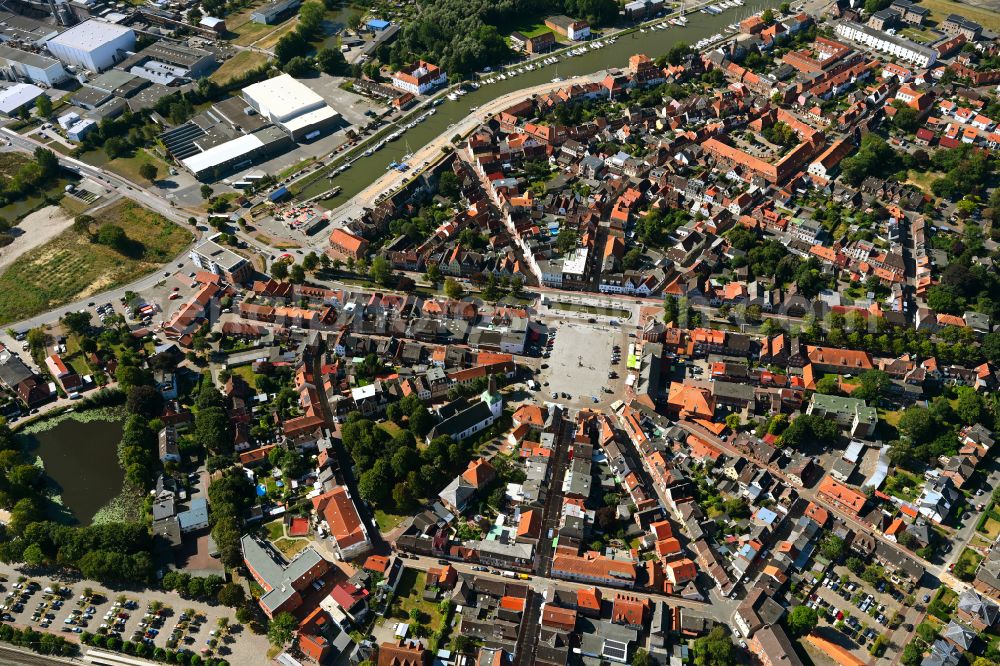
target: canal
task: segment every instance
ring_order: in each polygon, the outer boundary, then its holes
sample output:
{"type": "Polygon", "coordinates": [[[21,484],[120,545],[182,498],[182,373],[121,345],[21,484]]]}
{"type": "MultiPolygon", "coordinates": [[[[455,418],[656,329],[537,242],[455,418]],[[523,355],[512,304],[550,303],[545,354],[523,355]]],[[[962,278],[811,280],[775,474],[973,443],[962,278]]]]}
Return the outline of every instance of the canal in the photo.
{"type": "Polygon", "coordinates": [[[298,196],[303,199],[319,195],[336,184],[342,188],[335,197],[320,202],[325,208],[334,208],[342,204],[369,185],[383,173],[391,162],[402,161],[403,157],[445,132],[450,125],[467,116],[473,107],[479,107],[493,99],[517,90],[545,83],[558,76],[564,79],[591,73],[605,69],[626,67],[630,56],[640,52],[654,58],[665,54],[671,47],[680,42],[692,45],[705,38],[725,31],[726,26],[769,7],[777,7],[782,0],[755,0],[742,6],[729,9],[718,15],[698,13],[687,14],[688,24],[684,26],[668,25],[666,30],[635,31],[618,37],[616,43],[569,58],[558,56],[558,62],[490,85],[485,85],[454,101],[446,99],[436,109],[436,114],[406,132],[400,139],[389,143],[371,156],[358,159],[349,169],[330,180],[326,177],[318,178],[302,190],[298,196]]]}
{"type": "Polygon", "coordinates": [[[96,420],[80,421],[66,417],[48,429],[24,435],[28,452],[41,458],[47,475],[56,485],[64,506],[81,525],[89,525],[99,510],[122,491],[124,477],[123,472],[118,462],[117,449],[123,430],[123,422],[110,420],[96,420]]]}

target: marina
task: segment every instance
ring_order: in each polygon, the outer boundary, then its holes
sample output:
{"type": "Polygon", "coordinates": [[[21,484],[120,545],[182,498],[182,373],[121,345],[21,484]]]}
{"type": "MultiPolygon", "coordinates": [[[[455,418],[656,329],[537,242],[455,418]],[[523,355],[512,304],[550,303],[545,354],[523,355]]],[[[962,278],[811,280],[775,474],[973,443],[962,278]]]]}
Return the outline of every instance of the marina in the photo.
{"type": "MultiPolygon", "coordinates": [[[[742,0],[723,0],[730,10],[716,15],[695,11],[687,16],[666,18],[631,31],[608,37],[597,37],[593,42],[583,43],[562,55],[552,54],[527,64],[521,63],[481,74],[474,83],[465,83],[436,100],[431,107],[404,125],[406,138],[411,145],[423,145],[442,133],[470,113],[496,98],[517,90],[549,82],[556,83],[578,76],[614,67],[625,67],[631,54],[643,53],[653,58],[663,55],[680,41],[699,49],[724,37],[728,26],[734,22],[733,8],[744,7],[741,13],[754,13],[779,4],[776,0],[753,4],[753,12],[748,12],[742,0]]],[[[408,150],[399,141],[385,142],[387,135],[354,159],[334,179],[342,188],[336,196],[319,202],[330,209],[339,206],[369,185],[385,171],[393,161],[399,162],[408,150]]],[[[329,179],[322,177],[309,182],[297,195],[303,199],[322,195],[329,187],[329,179]]]]}

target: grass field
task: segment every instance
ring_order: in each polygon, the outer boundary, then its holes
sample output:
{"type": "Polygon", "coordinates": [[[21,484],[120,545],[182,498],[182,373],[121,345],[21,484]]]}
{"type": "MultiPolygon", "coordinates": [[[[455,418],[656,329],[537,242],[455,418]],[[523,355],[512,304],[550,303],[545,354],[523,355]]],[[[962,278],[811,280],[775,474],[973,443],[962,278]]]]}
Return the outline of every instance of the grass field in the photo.
{"type": "Polygon", "coordinates": [[[252,389],[256,386],[256,376],[253,371],[251,365],[243,365],[231,369],[231,374],[243,378],[252,389]]]}
{"type": "Polygon", "coordinates": [[[930,43],[939,39],[938,34],[930,30],[925,29],[921,29],[914,27],[910,27],[901,31],[901,36],[919,43],[930,43]]]}
{"type": "Polygon", "coordinates": [[[920,5],[931,11],[931,19],[939,24],[945,20],[949,14],[956,13],[966,18],[979,23],[989,30],[996,32],[1000,29],[1000,14],[986,9],[950,0],[921,0],[920,5]]]}
{"type": "Polygon", "coordinates": [[[0,178],[9,179],[13,177],[20,167],[28,163],[30,159],[25,153],[13,152],[8,152],[0,153],[0,178]]]}
{"type": "Polygon", "coordinates": [[[908,171],[906,182],[913,184],[926,194],[933,196],[931,188],[932,182],[944,174],[934,171],[920,172],[912,169],[908,171]]]}
{"type": "Polygon", "coordinates": [[[403,573],[397,591],[397,595],[390,609],[389,616],[400,619],[408,619],[411,609],[416,609],[422,614],[421,623],[429,627],[432,631],[438,628],[442,621],[442,616],[437,603],[426,601],[421,597],[426,585],[426,573],[410,568],[406,568],[403,573]]]}
{"type": "Polygon", "coordinates": [[[309,545],[309,540],[299,538],[295,539],[285,538],[281,538],[274,542],[275,547],[279,550],[286,559],[290,560],[303,550],[309,545]]]}
{"type": "Polygon", "coordinates": [[[513,31],[519,32],[526,37],[536,37],[552,30],[545,25],[544,21],[536,21],[538,22],[526,23],[516,26],[513,31]]]}
{"type": "Polygon", "coordinates": [[[112,223],[122,227],[135,246],[134,256],[126,256],[109,247],[92,243],[89,238],[71,230],[18,258],[0,277],[0,324],[20,320],[52,308],[135,280],[140,276],[150,272],[177,256],[193,240],[190,233],[159,215],[129,202],[121,202],[101,212],[100,223],[112,223]]]}
{"type": "Polygon", "coordinates": [[[223,63],[217,70],[210,75],[209,79],[220,84],[224,84],[232,79],[242,75],[247,72],[258,68],[268,60],[267,55],[254,51],[242,51],[223,63]]]}
{"type": "Polygon", "coordinates": [[[406,516],[390,514],[380,509],[377,509],[375,515],[375,520],[380,532],[385,533],[391,531],[405,520],[406,516]]]}
{"type": "Polygon", "coordinates": [[[169,177],[169,166],[166,162],[144,150],[138,149],[133,157],[120,157],[107,162],[106,167],[124,177],[136,183],[143,184],[147,182],[139,173],[141,166],[146,163],[151,163],[157,167],[157,179],[169,177]]]}
{"type": "Polygon", "coordinates": [[[992,543],[1000,534],[1000,520],[997,520],[995,517],[991,516],[985,522],[981,531],[992,543]]]}
{"type": "Polygon", "coordinates": [[[294,31],[297,26],[298,21],[297,17],[285,22],[270,34],[254,42],[255,46],[265,49],[273,49],[274,47],[283,36],[294,31]]]}
{"type": "Polygon", "coordinates": [[[983,558],[983,556],[969,548],[965,548],[956,562],[955,569],[959,569],[959,564],[969,564],[973,570],[983,558]]]}
{"type": "Polygon", "coordinates": [[[919,495],[922,484],[921,479],[913,475],[897,469],[894,474],[886,479],[886,484],[885,488],[887,493],[895,496],[907,501],[914,501],[919,495]]]}

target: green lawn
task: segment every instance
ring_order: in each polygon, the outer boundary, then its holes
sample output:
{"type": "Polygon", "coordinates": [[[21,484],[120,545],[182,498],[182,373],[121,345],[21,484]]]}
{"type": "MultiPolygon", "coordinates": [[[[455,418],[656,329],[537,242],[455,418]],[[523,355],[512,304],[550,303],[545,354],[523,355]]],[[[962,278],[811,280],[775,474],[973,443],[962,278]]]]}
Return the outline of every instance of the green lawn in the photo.
{"type": "Polygon", "coordinates": [[[929,43],[938,39],[938,35],[931,31],[926,29],[922,29],[914,27],[910,27],[901,31],[901,36],[919,43],[929,43]]]}
{"type": "Polygon", "coordinates": [[[985,522],[981,531],[992,543],[1000,534],[1000,520],[999,520],[991,515],[985,522]]]}
{"type": "Polygon", "coordinates": [[[386,512],[381,509],[377,509],[375,513],[375,520],[380,532],[385,533],[390,531],[395,528],[405,520],[407,516],[391,514],[386,512]]]}
{"type": "Polygon", "coordinates": [[[157,179],[168,178],[170,166],[160,158],[142,149],[138,149],[132,157],[119,157],[108,161],[102,150],[97,153],[94,158],[103,163],[103,166],[128,179],[144,186],[148,182],[139,172],[141,166],[146,163],[152,163],[157,169],[157,179]]]}
{"type": "Polygon", "coordinates": [[[526,24],[514,30],[519,32],[526,37],[536,37],[548,32],[553,32],[550,28],[545,25],[544,21],[534,22],[535,23],[526,24]]]}
{"type": "Polygon", "coordinates": [[[377,425],[391,436],[394,437],[398,434],[402,432],[403,430],[399,425],[394,422],[390,421],[385,421],[383,422],[379,422],[377,425]]]}
{"type": "Polygon", "coordinates": [[[956,2],[952,0],[921,0],[920,5],[930,10],[932,20],[938,23],[943,22],[949,14],[956,13],[966,18],[979,23],[988,29],[995,32],[1000,30],[1000,16],[997,12],[963,3],[956,2]]]}
{"type": "Polygon", "coordinates": [[[234,56],[227,60],[214,72],[209,76],[210,80],[220,84],[224,84],[235,78],[241,76],[247,72],[256,69],[265,63],[268,59],[266,55],[256,51],[241,51],[234,56]]]}
{"type": "Polygon", "coordinates": [[[923,484],[921,479],[914,475],[898,469],[894,473],[886,479],[885,492],[910,502],[916,500],[920,493],[920,490],[923,484]]]}
{"type": "Polygon", "coordinates": [[[88,237],[70,229],[51,241],[19,257],[0,277],[0,323],[17,321],[72,301],[130,282],[175,258],[192,240],[191,233],[159,215],[130,202],[124,201],[102,211],[99,222],[116,224],[123,229],[133,245],[128,256],[110,247],[93,243],[88,237]]]}
{"type": "Polygon", "coordinates": [[[309,540],[301,538],[292,539],[290,538],[282,538],[273,542],[274,544],[286,559],[290,560],[303,550],[309,545],[309,540]]]}
{"type": "Polygon", "coordinates": [[[387,615],[401,620],[409,618],[409,614],[412,609],[417,609],[423,616],[420,621],[433,631],[440,627],[442,620],[442,616],[437,602],[429,602],[424,600],[422,595],[426,585],[426,573],[409,568],[405,568],[396,592],[396,596],[387,615]]]}
{"type": "Polygon", "coordinates": [[[239,376],[246,381],[248,385],[253,389],[256,385],[256,376],[252,369],[252,365],[244,365],[236,367],[230,369],[230,373],[235,376],[239,376]]]}
{"type": "Polygon", "coordinates": [[[267,536],[270,541],[275,541],[284,537],[284,528],[282,520],[277,520],[265,525],[267,532],[267,536]]]}

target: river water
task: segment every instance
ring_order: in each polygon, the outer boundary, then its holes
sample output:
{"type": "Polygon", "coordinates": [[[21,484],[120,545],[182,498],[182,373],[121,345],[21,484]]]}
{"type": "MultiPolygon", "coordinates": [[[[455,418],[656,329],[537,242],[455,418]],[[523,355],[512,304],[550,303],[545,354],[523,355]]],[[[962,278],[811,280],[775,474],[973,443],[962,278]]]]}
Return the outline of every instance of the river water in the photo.
{"type": "Polygon", "coordinates": [[[653,58],[659,57],[680,41],[692,45],[704,38],[725,31],[726,26],[769,7],[777,7],[782,0],[755,0],[742,6],[729,9],[716,16],[697,12],[687,15],[688,24],[684,27],[669,25],[666,30],[648,30],[619,36],[616,43],[569,58],[559,57],[558,63],[487,85],[453,101],[447,99],[437,108],[437,113],[408,131],[397,141],[391,142],[371,156],[358,159],[349,170],[340,174],[333,179],[319,178],[303,190],[298,197],[303,199],[318,195],[336,184],[342,188],[337,196],[320,202],[324,207],[334,208],[342,204],[369,185],[383,173],[392,161],[401,161],[404,155],[414,151],[446,131],[448,126],[467,116],[473,106],[479,107],[493,99],[517,90],[545,83],[557,76],[565,79],[611,68],[625,68],[631,55],[641,53],[653,58]]]}
{"type": "Polygon", "coordinates": [[[122,491],[124,476],[117,457],[117,447],[122,435],[123,425],[120,421],[98,420],[82,422],[68,417],[49,429],[26,436],[28,451],[41,457],[47,474],[59,488],[63,503],[81,525],[89,525],[97,511],[122,491]]]}

